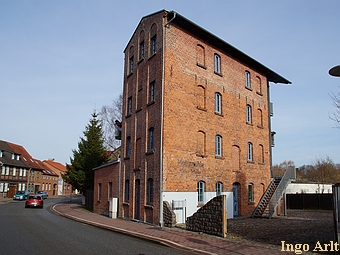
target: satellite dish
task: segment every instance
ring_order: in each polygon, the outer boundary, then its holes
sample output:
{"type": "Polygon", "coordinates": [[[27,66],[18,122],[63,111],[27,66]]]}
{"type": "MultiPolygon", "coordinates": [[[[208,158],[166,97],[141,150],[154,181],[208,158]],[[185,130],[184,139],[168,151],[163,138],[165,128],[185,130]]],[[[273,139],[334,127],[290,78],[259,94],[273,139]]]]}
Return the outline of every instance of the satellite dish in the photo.
{"type": "Polygon", "coordinates": [[[329,74],[333,76],[340,77],[340,65],[336,66],[332,68],[329,70],[329,74]]]}

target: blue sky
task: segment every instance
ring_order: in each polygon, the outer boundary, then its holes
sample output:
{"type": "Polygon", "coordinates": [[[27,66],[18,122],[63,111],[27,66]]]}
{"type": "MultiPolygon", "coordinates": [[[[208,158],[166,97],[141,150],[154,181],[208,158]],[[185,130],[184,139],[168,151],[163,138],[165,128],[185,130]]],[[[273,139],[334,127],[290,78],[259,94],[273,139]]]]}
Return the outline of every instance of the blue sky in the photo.
{"type": "Polygon", "coordinates": [[[292,85],[271,84],[271,100],[274,104],[274,116],[272,120],[272,129],[277,133],[273,153],[273,163],[278,164],[286,160],[293,160],[297,166],[312,164],[319,158],[329,157],[336,163],[340,163],[340,131],[329,117],[335,110],[329,94],[340,92],[340,78],[328,76],[328,70],[332,67],[340,64],[340,20],[339,16],[340,0],[298,0],[277,1],[273,0],[244,0],[232,1],[226,0],[194,1],[188,0],[158,1],[60,0],[56,1],[34,0],[0,0],[0,82],[2,111],[1,115],[0,139],[24,146],[33,157],[41,160],[51,158],[62,163],[69,163],[69,158],[73,156],[72,149],[77,149],[77,145],[94,109],[100,109],[102,105],[107,105],[121,93],[123,80],[123,50],[142,17],[163,9],[174,10],[291,81],[292,85]]]}

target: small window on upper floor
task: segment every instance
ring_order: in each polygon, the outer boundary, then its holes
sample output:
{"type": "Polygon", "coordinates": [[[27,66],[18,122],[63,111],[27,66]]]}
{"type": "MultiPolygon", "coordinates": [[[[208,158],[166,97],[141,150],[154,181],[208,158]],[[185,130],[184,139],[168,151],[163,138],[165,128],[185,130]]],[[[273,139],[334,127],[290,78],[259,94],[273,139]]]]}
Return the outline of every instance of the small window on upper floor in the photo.
{"type": "Polygon", "coordinates": [[[222,114],[222,95],[220,93],[216,92],[215,95],[215,113],[222,114]]]}
{"type": "Polygon", "coordinates": [[[216,135],[215,140],[215,154],[217,157],[221,157],[222,155],[222,136],[218,135],[216,135]]]}
{"type": "Polygon", "coordinates": [[[247,160],[250,162],[254,161],[253,160],[253,144],[250,142],[248,142],[247,155],[248,153],[247,158],[247,160]]]}
{"type": "Polygon", "coordinates": [[[148,132],[148,137],[149,135],[148,139],[149,143],[148,144],[148,151],[153,151],[154,149],[154,129],[153,127],[149,129],[148,132]]]}
{"type": "Polygon", "coordinates": [[[249,89],[251,88],[251,84],[250,73],[251,72],[247,71],[245,73],[246,84],[246,88],[250,88],[249,89]]]}
{"type": "Polygon", "coordinates": [[[203,46],[198,44],[196,48],[196,61],[198,66],[205,68],[205,50],[203,46]]]}
{"type": "Polygon", "coordinates": [[[131,115],[132,113],[132,97],[131,95],[128,99],[127,106],[127,116],[131,115]]]}
{"type": "Polygon", "coordinates": [[[126,139],[126,157],[130,157],[131,153],[131,138],[129,135],[126,139]]]}
{"type": "Polygon", "coordinates": [[[140,41],[139,50],[139,60],[145,59],[144,58],[144,41],[142,41],[141,43],[140,41]]]}
{"type": "Polygon", "coordinates": [[[221,57],[217,54],[215,52],[214,57],[214,72],[218,74],[221,74],[221,57]]]}
{"type": "Polygon", "coordinates": [[[246,106],[246,122],[247,124],[251,124],[252,122],[252,109],[250,105],[248,103],[246,106]]]}
{"type": "Polygon", "coordinates": [[[156,86],[155,81],[152,81],[149,85],[149,103],[151,103],[155,101],[155,88],[156,90],[155,86],[155,84],[156,86]]]}
{"type": "Polygon", "coordinates": [[[132,74],[133,73],[134,63],[134,56],[131,56],[129,60],[129,74],[132,74]]]}
{"type": "Polygon", "coordinates": [[[154,35],[151,39],[151,56],[156,53],[156,35],[154,35]]]}

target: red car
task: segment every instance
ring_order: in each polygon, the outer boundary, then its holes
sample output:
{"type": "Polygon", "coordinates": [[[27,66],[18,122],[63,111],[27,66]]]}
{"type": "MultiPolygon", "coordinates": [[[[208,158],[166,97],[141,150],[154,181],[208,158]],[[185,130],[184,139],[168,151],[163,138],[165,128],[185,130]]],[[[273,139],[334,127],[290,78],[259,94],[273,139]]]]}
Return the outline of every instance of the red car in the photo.
{"type": "Polygon", "coordinates": [[[30,195],[26,201],[25,204],[25,208],[32,207],[38,207],[43,208],[44,202],[42,197],[38,195],[30,195]]]}

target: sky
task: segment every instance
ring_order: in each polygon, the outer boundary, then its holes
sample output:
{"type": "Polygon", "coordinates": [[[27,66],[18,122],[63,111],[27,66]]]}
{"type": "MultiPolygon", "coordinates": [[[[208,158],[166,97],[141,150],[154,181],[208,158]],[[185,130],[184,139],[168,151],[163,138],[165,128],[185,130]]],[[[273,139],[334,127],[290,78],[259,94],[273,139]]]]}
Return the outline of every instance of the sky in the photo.
{"type": "Polygon", "coordinates": [[[203,1],[199,0],[145,1],[134,0],[126,1],[100,0],[60,0],[56,1],[36,0],[0,0],[0,92],[1,112],[0,139],[21,145],[35,158],[40,160],[53,159],[63,164],[68,163],[73,155],[72,150],[76,149],[94,110],[99,111],[103,105],[109,105],[122,93],[124,49],[142,17],[164,9],[175,11],[243,52],[290,81],[292,85],[270,84],[270,96],[274,106],[274,115],[272,119],[272,130],[276,132],[273,154],[273,164],[279,164],[287,159],[293,161],[297,167],[314,163],[318,160],[328,157],[335,163],[340,163],[340,130],[330,116],[336,111],[330,93],[340,93],[340,77],[333,77],[328,74],[328,69],[340,64],[339,44],[340,40],[340,0],[287,0],[283,1],[269,0],[217,0],[203,1]]]}

